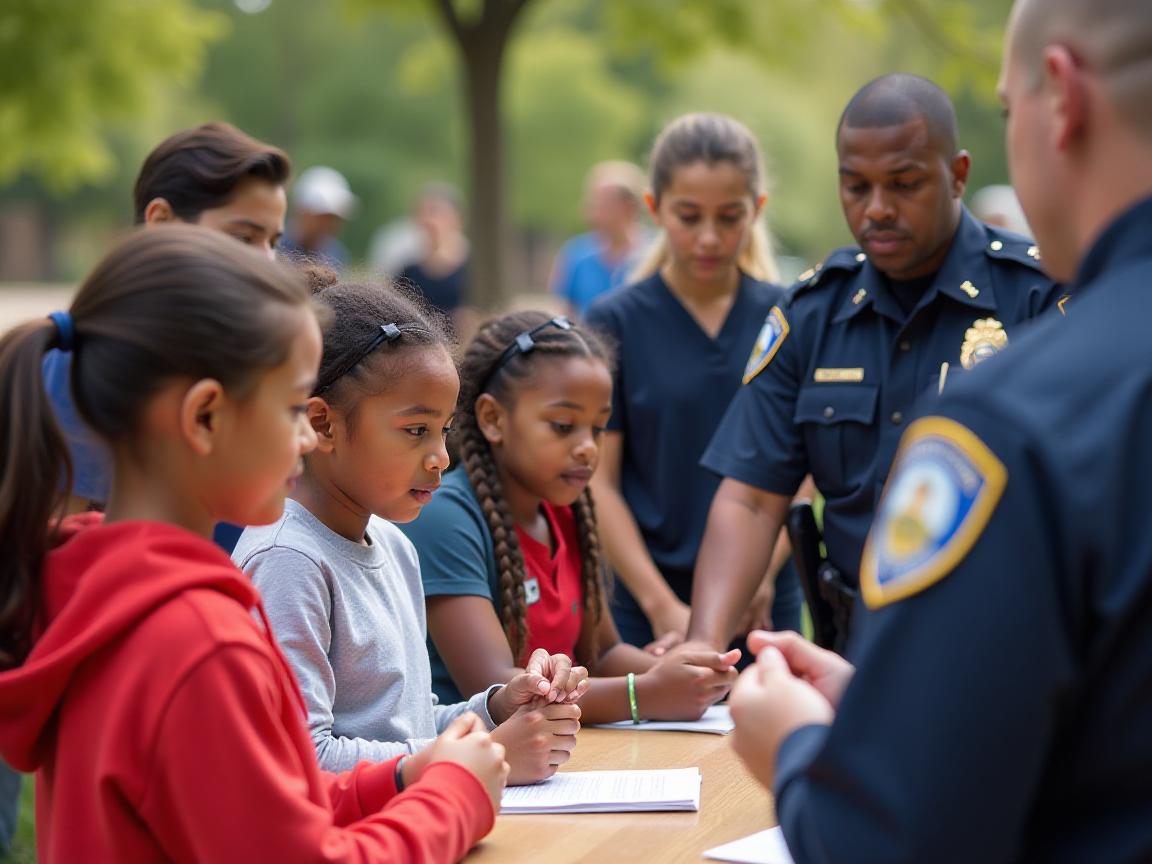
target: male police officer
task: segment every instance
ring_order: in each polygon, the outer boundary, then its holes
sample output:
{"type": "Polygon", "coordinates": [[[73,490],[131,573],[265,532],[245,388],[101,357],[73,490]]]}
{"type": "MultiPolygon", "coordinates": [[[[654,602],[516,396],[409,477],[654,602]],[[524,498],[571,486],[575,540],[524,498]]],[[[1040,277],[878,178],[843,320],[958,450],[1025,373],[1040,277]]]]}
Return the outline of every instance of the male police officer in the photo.
{"type": "Polygon", "coordinates": [[[854,96],[842,114],[837,137],[841,200],[846,219],[861,248],[838,250],[771,312],[746,370],[745,384],[733,402],[701,463],[725,477],[713,501],[696,569],[689,637],[724,646],[766,568],[793,494],[809,472],[825,498],[824,537],[828,560],[854,590],[863,542],[907,416],[916,398],[1001,348],[1018,333],[1018,326],[1056,301],[1054,285],[1040,272],[1038,251],[1029,239],[978,223],[960,203],[969,169],[969,154],[958,148],[955,114],[947,95],[931,82],[912,75],[889,75],[869,83],[854,96]]]}
{"type": "Polygon", "coordinates": [[[870,611],[858,623],[855,676],[844,661],[791,635],[757,634],[749,641],[762,655],[733,691],[734,743],[763,781],[771,783],[775,763],[776,810],[796,862],[1149,862],[1152,858],[1152,488],[1152,118],[1152,20],[1145,0],[1018,0],[1011,19],[1000,91],[1007,113],[1007,142],[1015,186],[1052,276],[1071,281],[1070,317],[1042,319],[1009,351],[961,377],[908,428],[869,539],[860,576],[870,611]]]}

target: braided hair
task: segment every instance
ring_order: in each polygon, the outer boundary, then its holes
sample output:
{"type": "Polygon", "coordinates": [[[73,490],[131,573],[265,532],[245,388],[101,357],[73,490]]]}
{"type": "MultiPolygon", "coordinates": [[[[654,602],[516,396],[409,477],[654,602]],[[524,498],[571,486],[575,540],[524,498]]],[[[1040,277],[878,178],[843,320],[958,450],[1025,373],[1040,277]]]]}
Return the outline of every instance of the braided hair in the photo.
{"type": "MultiPolygon", "coordinates": [[[[548,324],[550,319],[546,313],[530,311],[510,314],[484,323],[466,349],[461,366],[461,389],[457,417],[457,454],[478,499],[493,540],[499,584],[499,609],[503,628],[517,660],[521,657],[528,641],[525,589],[526,567],[511,511],[507,504],[491,447],[479,427],[474,406],[484,392],[506,405],[513,403],[517,389],[529,380],[542,360],[567,357],[597,358],[611,367],[611,356],[603,341],[584,327],[545,327],[532,334],[532,350],[508,353],[519,335],[548,324]]],[[[602,562],[594,506],[589,490],[585,489],[572,506],[577,527],[581,557],[585,617],[584,630],[595,657],[595,634],[603,602],[602,562]]]]}

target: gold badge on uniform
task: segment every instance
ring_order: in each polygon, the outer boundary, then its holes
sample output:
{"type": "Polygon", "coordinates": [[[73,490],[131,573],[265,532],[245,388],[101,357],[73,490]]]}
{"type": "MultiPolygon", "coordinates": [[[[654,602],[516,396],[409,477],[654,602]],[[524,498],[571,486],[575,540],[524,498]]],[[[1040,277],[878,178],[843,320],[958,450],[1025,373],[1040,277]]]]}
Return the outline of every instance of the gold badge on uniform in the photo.
{"type": "Polygon", "coordinates": [[[970,369],[978,363],[989,358],[1003,349],[1008,344],[1008,338],[1001,322],[993,318],[975,320],[972,326],[967,329],[961,349],[960,359],[963,369],[970,369]]]}

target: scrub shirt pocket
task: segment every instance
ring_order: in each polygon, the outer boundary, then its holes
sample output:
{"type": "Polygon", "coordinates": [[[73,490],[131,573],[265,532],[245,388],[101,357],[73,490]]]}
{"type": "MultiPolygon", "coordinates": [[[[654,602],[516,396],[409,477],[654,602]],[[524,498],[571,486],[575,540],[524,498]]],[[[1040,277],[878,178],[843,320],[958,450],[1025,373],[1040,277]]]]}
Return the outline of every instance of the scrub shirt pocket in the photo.
{"type": "Polygon", "coordinates": [[[862,384],[815,384],[799,391],[793,420],[803,428],[809,460],[817,486],[828,495],[838,497],[848,494],[865,482],[874,459],[876,446],[874,424],[878,394],[878,386],[862,384]]]}

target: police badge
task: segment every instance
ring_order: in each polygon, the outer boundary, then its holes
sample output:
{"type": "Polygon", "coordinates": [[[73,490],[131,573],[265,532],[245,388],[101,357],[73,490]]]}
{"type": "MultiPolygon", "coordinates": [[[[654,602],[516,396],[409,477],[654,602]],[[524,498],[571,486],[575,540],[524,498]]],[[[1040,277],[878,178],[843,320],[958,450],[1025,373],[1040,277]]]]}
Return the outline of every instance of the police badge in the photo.
{"type": "Polygon", "coordinates": [[[978,363],[987,359],[1002,350],[1008,344],[1008,338],[1001,322],[993,318],[977,319],[966,332],[960,355],[961,366],[965,369],[970,369],[978,363]]]}

